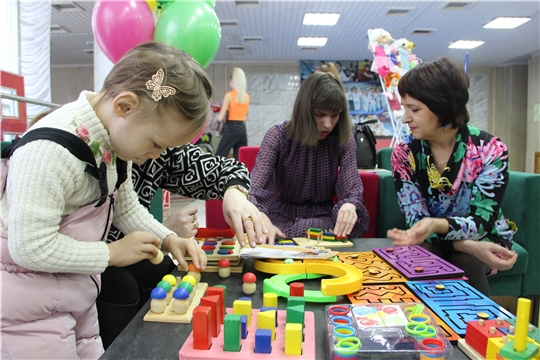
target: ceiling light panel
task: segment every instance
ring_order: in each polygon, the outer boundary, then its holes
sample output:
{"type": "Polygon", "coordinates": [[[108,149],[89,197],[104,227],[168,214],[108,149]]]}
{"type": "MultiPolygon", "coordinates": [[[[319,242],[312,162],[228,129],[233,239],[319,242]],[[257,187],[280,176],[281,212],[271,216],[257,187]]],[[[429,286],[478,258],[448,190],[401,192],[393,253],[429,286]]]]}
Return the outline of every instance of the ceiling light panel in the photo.
{"type": "Polygon", "coordinates": [[[408,14],[412,9],[410,8],[390,8],[387,13],[386,15],[389,16],[404,16],[408,14]]]}
{"type": "Polygon", "coordinates": [[[325,46],[328,39],[329,38],[323,37],[299,37],[298,40],[297,45],[303,47],[317,47],[325,46]]]}
{"type": "Polygon", "coordinates": [[[484,44],[484,41],[476,40],[459,40],[449,45],[448,47],[454,49],[473,49],[484,44]]]}
{"type": "Polygon", "coordinates": [[[235,3],[236,7],[256,7],[259,5],[259,1],[257,0],[235,0],[235,3]]]}
{"type": "Polygon", "coordinates": [[[491,29],[512,29],[517,27],[527,22],[532,19],[529,17],[499,17],[484,25],[484,28],[491,29]]]}
{"type": "Polygon", "coordinates": [[[310,25],[329,26],[337,25],[336,24],[339,19],[340,15],[339,13],[305,13],[303,21],[303,25],[310,25]]]}

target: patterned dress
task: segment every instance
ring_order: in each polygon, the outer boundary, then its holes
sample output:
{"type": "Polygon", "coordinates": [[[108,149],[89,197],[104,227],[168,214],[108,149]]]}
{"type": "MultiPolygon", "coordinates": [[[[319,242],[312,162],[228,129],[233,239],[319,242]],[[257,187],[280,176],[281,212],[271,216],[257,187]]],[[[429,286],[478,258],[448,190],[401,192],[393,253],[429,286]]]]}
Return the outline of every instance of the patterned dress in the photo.
{"type": "MultiPolygon", "coordinates": [[[[149,159],[141,165],[133,164],[132,173],[133,184],[142,205],[149,209],[158,188],[164,189],[180,195],[202,200],[222,199],[227,188],[236,184],[241,185],[249,191],[250,185],[249,173],[245,165],[231,158],[224,158],[205,153],[197,146],[189,144],[183,147],[169,148],[162,153],[158,159],[149,159]]],[[[107,242],[112,242],[124,236],[118,229],[112,227],[109,233],[107,242]]]]}
{"type": "Polygon", "coordinates": [[[393,150],[391,159],[394,181],[401,210],[405,215],[407,226],[412,227],[416,222],[425,217],[446,218],[449,224],[448,234],[431,234],[428,241],[437,246],[448,249],[454,248],[445,240],[458,240],[467,239],[492,241],[511,249],[513,236],[517,228],[514,223],[505,219],[500,209],[501,204],[508,181],[508,152],[505,144],[498,138],[467,124],[460,130],[450,159],[442,174],[438,172],[428,143],[422,140],[414,140],[411,135],[393,150]]]}
{"type": "Polygon", "coordinates": [[[339,208],[345,203],[355,204],[358,218],[350,237],[359,238],[369,229],[369,216],[363,202],[363,186],[356,165],[356,144],[352,136],[346,146],[339,146],[337,139],[331,133],[325,140],[319,140],[317,148],[311,148],[286,138],[285,123],[272,127],[266,134],[261,144],[256,163],[252,173],[252,186],[249,199],[262,212],[268,215],[273,224],[290,237],[305,236],[306,231],[310,226],[325,229],[334,229],[339,208]],[[336,196],[338,203],[333,203],[336,196]]]}

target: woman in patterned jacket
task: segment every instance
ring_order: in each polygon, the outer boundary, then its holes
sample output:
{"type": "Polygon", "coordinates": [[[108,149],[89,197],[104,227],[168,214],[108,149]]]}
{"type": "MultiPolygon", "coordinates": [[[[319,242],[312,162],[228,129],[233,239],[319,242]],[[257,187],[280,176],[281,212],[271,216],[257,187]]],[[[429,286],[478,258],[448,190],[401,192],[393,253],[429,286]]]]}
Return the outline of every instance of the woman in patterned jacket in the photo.
{"type": "Polygon", "coordinates": [[[504,217],[500,209],[509,176],[507,147],[499,138],[468,124],[469,116],[467,109],[469,79],[463,70],[446,58],[440,58],[432,62],[424,63],[407,72],[401,79],[398,86],[405,112],[402,121],[409,126],[411,134],[393,150],[391,159],[394,181],[401,210],[405,216],[408,230],[390,229],[387,235],[397,246],[420,245],[464,270],[470,284],[485,294],[490,294],[487,280],[488,268],[501,270],[511,268],[517,259],[517,254],[511,250],[513,236],[518,227],[504,217]]]}
{"type": "MultiPolygon", "coordinates": [[[[149,209],[159,187],[179,195],[202,200],[223,199],[224,218],[237,233],[245,231],[251,244],[257,242],[256,238],[263,236],[258,217],[258,210],[246,199],[250,186],[249,172],[244,164],[232,158],[224,158],[203,152],[198,146],[187,144],[186,146],[166,149],[158,159],[151,159],[139,164],[133,162],[132,175],[134,189],[138,194],[140,203],[149,209]],[[254,221],[240,221],[251,215],[254,221]]],[[[148,299],[151,291],[164,275],[171,273],[175,266],[170,257],[166,256],[161,264],[155,265],[148,261],[142,261],[129,267],[108,267],[102,275],[102,290],[97,302],[100,327],[100,332],[105,348],[108,347],[148,299]]],[[[195,205],[191,205],[177,211],[164,220],[163,224],[181,237],[190,238],[196,234],[198,225],[195,205]]],[[[123,237],[122,233],[113,227],[109,233],[107,241],[111,242],[123,237]]]]}

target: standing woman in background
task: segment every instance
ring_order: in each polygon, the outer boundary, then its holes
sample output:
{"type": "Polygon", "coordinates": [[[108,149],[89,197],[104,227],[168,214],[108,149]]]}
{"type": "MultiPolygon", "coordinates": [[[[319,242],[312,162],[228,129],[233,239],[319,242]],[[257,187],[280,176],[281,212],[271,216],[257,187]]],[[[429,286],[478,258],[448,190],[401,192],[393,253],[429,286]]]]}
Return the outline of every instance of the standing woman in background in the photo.
{"type": "Polygon", "coordinates": [[[226,93],[221,110],[217,120],[225,124],[222,137],[216,152],[217,156],[227,157],[231,148],[233,148],[234,154],[234,158],[238,161],[238,151],[240,147],[248,145],[247,138],[247,130],[245,125],[245,121],[248,113],[250,101],[250,97],[246,92],[246,79],[244,71],[241,68],[235,67],[230,80],[230,85],[233,90],[226,93]],[[227,111],[229,116],[226,117],[227,111]]]}

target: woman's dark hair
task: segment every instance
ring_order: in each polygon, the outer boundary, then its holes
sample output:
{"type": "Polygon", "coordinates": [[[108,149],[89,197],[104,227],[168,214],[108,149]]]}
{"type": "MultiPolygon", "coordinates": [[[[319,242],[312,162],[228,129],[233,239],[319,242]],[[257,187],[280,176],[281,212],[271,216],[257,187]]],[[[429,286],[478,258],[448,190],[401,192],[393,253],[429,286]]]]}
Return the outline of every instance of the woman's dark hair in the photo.
{"type": "Polygon", "coordinates": [[[468,89],[469,85],[469,78],[463,69],[447,58],[442,57],[430,62],[422,63],[405,73],[399,81],[398,88],[399,94],[403,97],[407,95],[425,104],[439,119],[439,126],[443,127],[448,126],[457,130],[469,122],[469,114],[466,105],[468,101],[469,97],[468,89]]]}
{"type": "Polygon", "coordinates": [[[339,79],[335,77],[332,73],[315,72],[308,77],[302,84],[297,95],[294,106],[291,121],[287,123],[285,128],[287,137],[310,147],[316,147],[318,143],[318,130],[314,114],[315,110],[340,113],[338,121],[330,136],[337,136],[339,145],[343,146],[349,141],[351,134],[351,124],[347,109],[347,102],[343,88],[339,79]]]}

